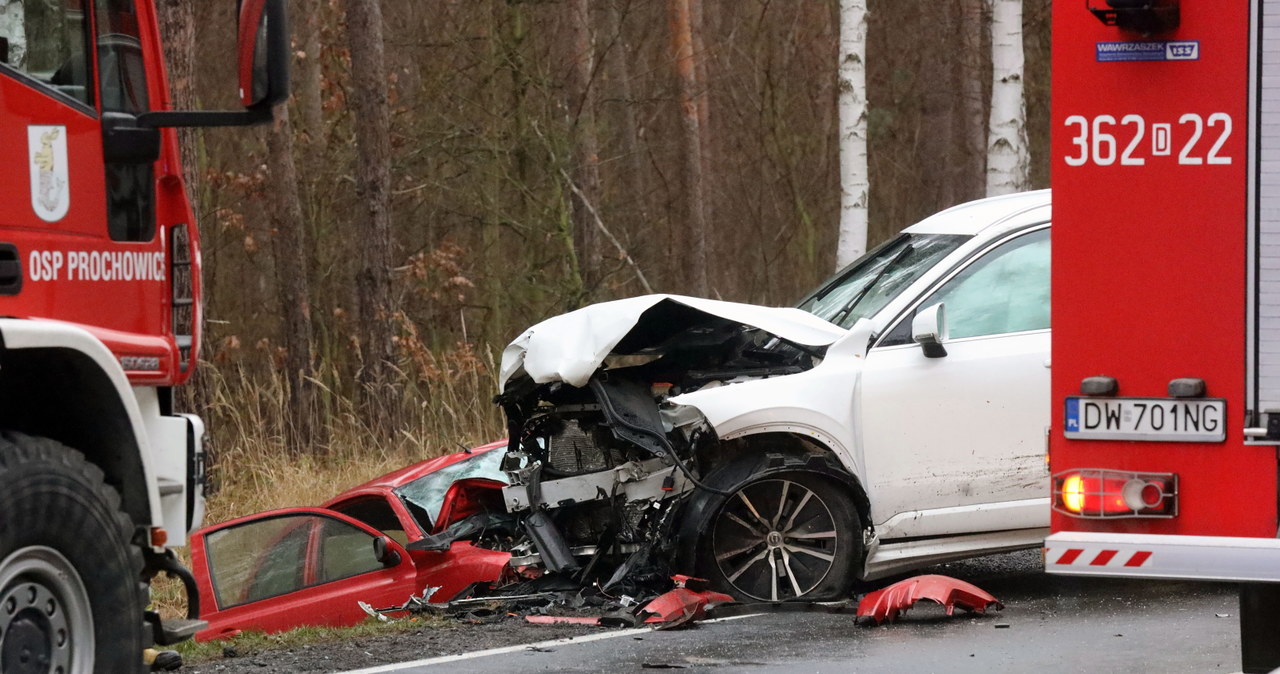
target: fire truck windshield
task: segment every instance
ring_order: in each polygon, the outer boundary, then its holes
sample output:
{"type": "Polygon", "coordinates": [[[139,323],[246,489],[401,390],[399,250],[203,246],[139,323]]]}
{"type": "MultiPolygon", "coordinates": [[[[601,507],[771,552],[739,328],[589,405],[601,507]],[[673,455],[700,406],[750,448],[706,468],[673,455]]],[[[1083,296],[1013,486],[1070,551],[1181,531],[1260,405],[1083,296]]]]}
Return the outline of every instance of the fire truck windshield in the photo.
{"type": "Polygon", "coordinates": [[[92,104],[92,99],[85,57],[88,34],[88,25],[83,10],[67,5],[79,3],[48,2],[39,0],[0,0],[0,69],[7,68],[86,105],[92,104]]]}

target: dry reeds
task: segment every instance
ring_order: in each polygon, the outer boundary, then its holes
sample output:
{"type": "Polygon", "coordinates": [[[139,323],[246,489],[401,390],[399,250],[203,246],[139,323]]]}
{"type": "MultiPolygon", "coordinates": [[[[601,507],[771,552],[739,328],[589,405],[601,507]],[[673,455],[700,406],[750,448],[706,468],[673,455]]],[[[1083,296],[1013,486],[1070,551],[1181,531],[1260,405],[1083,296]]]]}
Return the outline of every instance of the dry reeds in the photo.
{"type": "Polygon", "coordinates": [[[202,364],[205,409],[201,410],[211,434],[211,480],[206,525],[267,509],[317,504],[354,485],[405,465],[504,437],[500,413],[490,401],[496,390],[493,359],[466,342],[439,353],[426,349],[409,330],[399,340],[402,367],[397,372],[398,399],[381,401],[395,408],[402,425],[392,437],[380,438],[363,419],[354,396],[335,367],[322,371],[310,381],[321,390],[317,424],[324,429],[325,442],[298,450],[287,443],[288,384],[280,371],[244,359],[202,364]]]}

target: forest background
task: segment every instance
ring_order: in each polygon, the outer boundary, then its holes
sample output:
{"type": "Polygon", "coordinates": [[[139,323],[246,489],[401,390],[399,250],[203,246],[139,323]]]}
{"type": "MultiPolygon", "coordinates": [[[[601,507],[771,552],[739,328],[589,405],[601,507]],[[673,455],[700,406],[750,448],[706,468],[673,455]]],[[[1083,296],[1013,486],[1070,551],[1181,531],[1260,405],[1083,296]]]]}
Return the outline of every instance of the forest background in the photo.
{"type": "MultiPolygon", "coordinates": [[[[658,291],[789,306],[833,272],[841,201],[838,122],[839,2],[833,0],[292,0],[293,98],[274,125],[254,131],[184,131],[184,161],[201,228],[206,306],[202,365],[183,402],[210,422],[213,484],[209,523],[268,507],[315,504],[348,486],[401,465],[505,436],[496,406],[496,363],[505,344],[538,320],[593,302],[658,291]]],[[[987,122],[991,89],[990,8],[986,0],[867,0],[866,89],[870,191],[868,244],[874,245],[930,213],[984,195],[987,122]]],[[[208,96],[234,80],[233,38],[234,3],[160,0],[171,77],[178,107],[208,109],[236,104],[208,96]]],[[[1023,0],[1025,87],[1031,187],[1048,186],[1049,0],[1023,0]]]]}

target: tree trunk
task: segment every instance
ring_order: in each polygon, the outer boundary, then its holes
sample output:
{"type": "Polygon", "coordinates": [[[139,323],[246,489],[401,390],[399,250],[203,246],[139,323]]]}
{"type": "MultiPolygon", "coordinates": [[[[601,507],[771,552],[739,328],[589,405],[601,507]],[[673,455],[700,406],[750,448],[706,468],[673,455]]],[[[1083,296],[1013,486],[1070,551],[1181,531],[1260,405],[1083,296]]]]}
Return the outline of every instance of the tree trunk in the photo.
{"type": "Polygon", "coordinates": [[[836,268],[842,268],[865,253],[867,244],[869,190],[866,82],[865,58],[867,31],[867,13],[866,0],[841,0],[840,15],[839,88],[838,100],[840,133],[841,213],[836,258],[836,268]]]}
{"type": "Polygon", "coordinates": [[[320,34],[324,4],[321,0],[296,0],[295,5],[299,38],[302,48],[297,60],[297,65],[294,78],[297,83],[295,102],[298,113],[301,134],[307,141],[308,155],[314,159],[322,155],[327,145],[323,119],[323,75],[320,34]]]}
{"type": "MultiPolygon", "coordinates": [[[[195,5],[187,0],[161,0],[157,7],[167,70],[170,82],[173,107],[178,110],[191,110],[196,108],[195,83],[195,5]]],[[[194,211],[198,212],[196,199],[199,170],[197,145],[198,139],[196,128],[179,129],[179,143],[184,176],[188,194],[194,211]]]]}
{"type": "Polygon", "coordinates": [[[991,29],[993,80],[988,145],[987,174],[987,195],[1007,194],[1027,189],[1029,183],[1029,157],[1025,125],[1025,101],[1023,89],[1024,57],[1022,35],[1022,0],[994,0],[991,29]]]}
{"type": "Polygon", "coordinates": [[[391,291],[392,239],[390,216],[390,116],[384,55],[383,24],[380,0],[346,0],[347,37],[351,57],[352,109],[356,132],[357,167],[355,180],[357,201],[365,207],[361,230],[352,234],[360,250],[356,282],[362,367],[360,373],[365,414],[375,432],[387,438],[394,432],[399,402],[393,380],[395,354],[391,291]]]}
{"type": "Polygon", "coordinates": [[[955,120],[957,136],[961,145],[956,164],[959,201],[966,201],[982,197],[987,189],[985,180],[987,127],[985,110],[987,98],[984,94],[985,68],[987,62],[983,39],[986,34],[987,0],[959,0],[959,34],[961,45],[957,61],[960,96],[955,120]]]}
{"type": "MultiPolygon", "coordinates": [[[[654,232],[649,209],[650,190],[646,162],[647,149],[644,140],[645,130],[639,122],[636,112],[637,105],[632,86],[632,61],[635,51],[625,36],[624,16],[615,3],[608,3],[605,10],[610,47],[605,55],[607,80],[611,86],[615,124],[620,133],[614,135],[621,147],[619,152],[625,159],[626,168],[621,179],[615,179],[615,182],[626,186],[617,201],[628,204],[631,217],[626,221],[630,226],[625,232],[618,235],[625,240],[628,233],[642,233],[640,240],[648,240],[654,232]]],[[[650,250],[654,246],[644,246],[650,250]]]]}
{"type": "Polygon", "coordinates": [[[318,406],[318,393],[314,378],[314,352],[309,285],[305,259],[307,250],[304,217],[299,195],[295,158],[295,145],[287,105],[276,108],[276,123],[265,131],[267,143],[268,193],[271,199],[271,223],[273,235],[273,253],[278,297],[283,318],[284,376],[288,389],[288,414],[286,436],[291,451],[296,454],[314,452],[323,441],[318,406]]]}
{"type": "MultiPolygon", "coordinates": [[[[703,0],[691,0],[690,5],[690,29],[692,56],[695,70],[696,85],[694,100],[698,116],[699,164],[702,187],[699,203],[704,231],[703,238],[707,242],[703,257],[707,260],[723,259],[720,254],[723,247],[716,231],[715,206],[717,196],[713,135],[711,127],[711,117],[708,68],[708,53],[704,37],[707,33],[703,0]]],[[[706,294],[712,290],[708,280],[708,289],[700,294],[706,294]]],[[[723,283],[725,279],[721,273],[719,281],[723,283]]],[[[715,278],[712,274],[708,271],[708,278],[715,278]]]]}
{"type": "MultiPolygon", "coordinates": [[[[165,61],[171,89],[171,101],[173,109],[188,110],[196,109],[195,82],[196,4],[183,0],[163,0],[157,4],[159,27],[164,47],[165,61]]],[[[190,223],[192,227],[198,227],[200,195],[199,130],[194,128],[182,128],[177,130],[184,185],[196,222],[190,223]]],[[[196,367],[188,385],[178,389],[179,408],[190,410],[205,410],[213,397],[210,381],[201,367],[196,367]]],[[[204,360],[211,351],[207,339],[201,339],[198,348],[197,360],[204,360]]],[[[205,261],[206,278],[213,273],[215,258],[207,246],[205,261]]],[[[209,315],[209,299],[211,295],[206,289],[202,298],[203,311],[197,314],[202,319],[209,315]]],[[[201,324],[199,334],[209,334],[201,324]]]]}
{"type": "Polygon", "coordinates": [[[567,189],[572,205],[573,240],[578,260],[584,298],[589,297],[599,288],[601,262],[600,237],[591,212],[592,207],[598,209],[600,192],[599,145],[595,120],[594,99],[595,41],[590,19],[589,0],[572,0],[567,6],[571,51],[567,95],[567,109],[574,139],[572,178],[578,190],[567,189]]]}
{"type": "Polygon", "coordinates": [[[678,79],[684,142],[685,190],[687,223],[677,229],[682,232],[682,266],[688,292],[700,296],[707,296],[709,289],[708,279],[707,226],[702,205],[704,200],[701,129],[697,98],[701,89],[698,79],[693,44],[690,5],[700,0],[669,0],[672,34],[672,42],[678,79]]]}

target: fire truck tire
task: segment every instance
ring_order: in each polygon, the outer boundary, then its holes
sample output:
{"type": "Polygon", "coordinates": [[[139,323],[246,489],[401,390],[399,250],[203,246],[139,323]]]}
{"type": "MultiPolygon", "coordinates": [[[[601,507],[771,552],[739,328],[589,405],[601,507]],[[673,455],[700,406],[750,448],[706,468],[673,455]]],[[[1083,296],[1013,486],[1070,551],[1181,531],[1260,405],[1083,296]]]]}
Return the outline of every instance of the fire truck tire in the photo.
{"type": "Polygon", "coordinates": [[[34,672],[141,672],[146,588],[141,579],[143,564],[141,549],[131,543],[133,528],[130,518],[121,511],[119,494],[105,484],[103,473],[78,452],[50,440],[6,431],[0,434],[0,670],[6,674],[34,672]]]}
{"type": "MultiPolygon", "coordinates": [[[[715,497],[699,509],[703,514],[696,546],[697,572],[716,588],[745,601],[836,600],[848,597],[854,581],[853,567],[861,557],[861,528],[856,507],[843,486],[826,475],[805,468],[797,457],[772,458],[773,468],[761,468],[758,464],[743,478],[730,485],[714,485],[730,495],[715,497]]],[[[724,477],[743,474],[732,469],[719,473],[724,477]]],[[[723,483],[714,473],[709,481],[723,483]]]]}

